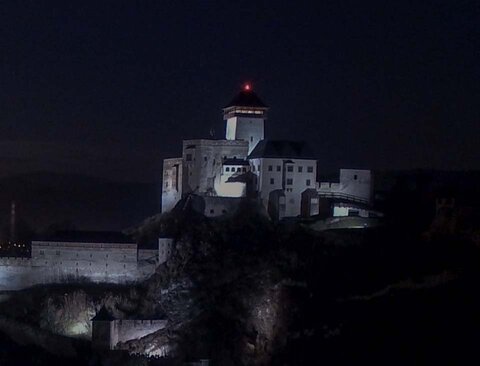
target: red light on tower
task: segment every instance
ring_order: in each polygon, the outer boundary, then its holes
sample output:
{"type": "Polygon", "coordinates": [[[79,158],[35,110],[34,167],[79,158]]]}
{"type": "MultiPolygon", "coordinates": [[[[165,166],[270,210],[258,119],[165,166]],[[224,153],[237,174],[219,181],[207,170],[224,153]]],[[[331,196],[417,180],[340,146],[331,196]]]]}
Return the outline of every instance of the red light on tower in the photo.
{"type": "Polygon", "coordinates": [[[247,82],[244,86],[244,90],[246,91],[250,91],[251,89],[251,85],[248,83],[247,82]]]}

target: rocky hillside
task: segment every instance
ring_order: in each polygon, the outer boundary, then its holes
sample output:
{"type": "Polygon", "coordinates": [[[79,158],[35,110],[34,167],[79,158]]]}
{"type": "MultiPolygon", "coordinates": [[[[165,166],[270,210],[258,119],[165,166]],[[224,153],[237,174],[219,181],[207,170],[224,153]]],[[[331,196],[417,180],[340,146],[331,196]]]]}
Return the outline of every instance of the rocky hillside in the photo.
{"type": "MultiPolygon", "coordinates": [[[[466,236],[426,236],[392,224],[372,230],[313,233],[301,226],[276,226],[247,204],[234,217],[209,219],[185,210],[149,219],[133,232],[143,240],[162,234],[174,235],[177,245],[169,262],[160,266],[151,278],[135,287],[107,287],[88,285],[41,287],[20,292],[0,304],[0,314],[9,319],[52,334],[74,337],[81,343],[72,345],[76,350],[85,346],[81,339],[88,339],[90,330],[89,319],[103,304],[118,317],[163,317],[169,320],[167,328],[144,338],[119,345],[129,353],[146,352],[154,355],[167,348],[174,364],[209,357],[214,365],[234,365],[379,364],[458,364],[459,357],[478,357],[473,347],[480,328],[476,310],[480,304],[476,289],[480,275],[478,268],[479,248],[466,236]]],[[[90,365],[106,362],[87,352],[90,365]]],[[[158,360],[129,359],[129,362],[148,362],[153,366],[158,360]]],[[[46,348],[41,341],[33,346],[46,348]]]]}

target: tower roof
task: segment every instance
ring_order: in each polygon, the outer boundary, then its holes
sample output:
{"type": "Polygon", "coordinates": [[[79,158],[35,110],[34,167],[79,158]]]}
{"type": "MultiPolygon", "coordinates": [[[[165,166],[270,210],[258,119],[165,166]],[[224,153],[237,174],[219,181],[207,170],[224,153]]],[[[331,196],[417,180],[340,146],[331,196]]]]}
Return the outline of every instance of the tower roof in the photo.
{"type": "Polygon", "coordinates": [[[258,158],[271,158],[294,159],[315,159],[314,155],[306,143],[301,141],[296,141],[280,140],[276,141],[272,140],[262,140],[255,147],[248,157],[249,159],[258,158]]]}
{"type": "Polygon", "coordinates": [[[104,305],[103,305],[101,309],[98,312],[91,320],[94,321],[111,321],[115,320],[115,317],[108,311],[104,305]]]}
{"type": "Polygon", "coordinates": [[[237,106],[240,107],[250,107],[265,108],[269,107],[258,97],[256,93],[251,90],[249,86],[248,88],[244,87],[224,108],[228,108],[237,106]]]}

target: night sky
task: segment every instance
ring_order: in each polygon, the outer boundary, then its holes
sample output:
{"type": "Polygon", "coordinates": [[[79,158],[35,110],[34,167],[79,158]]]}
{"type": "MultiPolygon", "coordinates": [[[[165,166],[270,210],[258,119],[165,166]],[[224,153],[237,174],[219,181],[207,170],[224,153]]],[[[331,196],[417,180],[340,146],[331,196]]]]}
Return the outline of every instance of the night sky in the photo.
{"type": "Polygon", "coordinates": [[[376,169],[480,169],[480,91],[480,13],[478,1],[313,1],[308,5],[293,2],[133,1],[3,1],[0,6],[0,176],[40,170],[83,174],[134,181],[152,181],[161,179],[161,159],[180,155],[182,138],[207,137],[212,127],[219,139],[224,133],[221,109],[247,80],[271,109],[266,135],[273,139],[307,140],[318,156],[320,170],[330,172],[341,167],[366,167],[376,169]]]}

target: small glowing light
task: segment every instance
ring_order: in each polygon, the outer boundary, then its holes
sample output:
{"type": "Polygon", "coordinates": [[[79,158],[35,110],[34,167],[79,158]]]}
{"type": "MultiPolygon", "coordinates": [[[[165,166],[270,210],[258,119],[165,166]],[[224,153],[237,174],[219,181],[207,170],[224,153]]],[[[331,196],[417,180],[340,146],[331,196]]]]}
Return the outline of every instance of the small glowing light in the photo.
{"type": "Polygon", "coordinates": [[[244,85],[244,90],[246,91],[250,91],[251,89],[251,85],[248,83],[244,85]]]}

